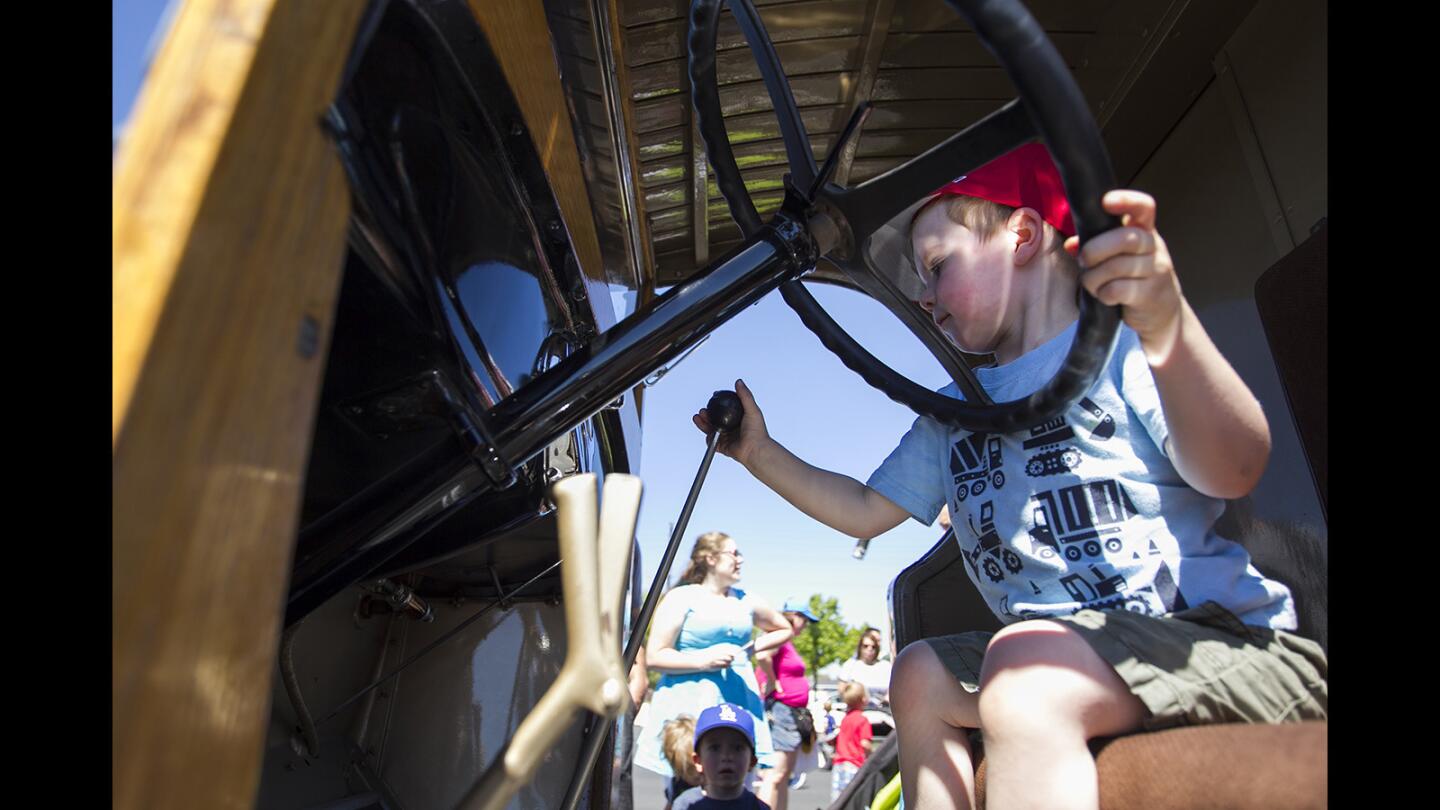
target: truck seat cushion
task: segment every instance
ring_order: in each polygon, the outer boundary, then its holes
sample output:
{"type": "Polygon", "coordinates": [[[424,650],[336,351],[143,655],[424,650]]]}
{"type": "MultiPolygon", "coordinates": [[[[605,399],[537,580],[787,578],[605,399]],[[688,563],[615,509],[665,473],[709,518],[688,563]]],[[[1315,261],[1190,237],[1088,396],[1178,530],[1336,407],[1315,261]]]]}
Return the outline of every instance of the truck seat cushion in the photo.
{"type": "MultiPolygon", "coordinates": [[[[1096,752],[1100,810],[1212,810],[1217,807],[1238,810],[1317,810],[1328,807],[1328,723],[1319,721],[1280,724],[1223,724],[1180,728],[1092,741],[1091,748],[1096,752]]],[[[976,809],[985,809],[988,766],[981,750],[976,765],[976,809]]]]}

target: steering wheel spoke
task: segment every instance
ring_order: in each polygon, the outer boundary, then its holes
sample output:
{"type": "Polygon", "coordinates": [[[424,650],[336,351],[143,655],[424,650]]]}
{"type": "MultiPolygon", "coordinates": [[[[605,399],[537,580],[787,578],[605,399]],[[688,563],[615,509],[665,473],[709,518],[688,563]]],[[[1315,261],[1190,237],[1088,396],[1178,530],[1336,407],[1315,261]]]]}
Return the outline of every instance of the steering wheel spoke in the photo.
{"type": "MultiPolygon", "coordinates": [[[[688,41],[689,73],[698,126],[719,187],[743,233],[748,236],[759,230],[762,222],[745,188],[725,129],[719,97],[715,63],[720,5],[726,0],[695,0],[692,6],[688,41]]],[[[756,61],[774,106],[787,156],[792,184],[796,189],[808,189],[814,184],[818,169],[810,145],[810,140],[779,58],[756,10],[750,0],[730,0],[729,5],[756,61]]]]}
{"type": "Polygon", "coordinates": [[[736,2],[729,5],[745,37],[750,49],[761,67],[762,76],[775,106],[783,141],[785,145],[793,183],[798,188],[809,188],[814,182],[817,172],[817,167],[810,145],[810,140],[780,61],[757,10],[751,2],[736,2]]]}

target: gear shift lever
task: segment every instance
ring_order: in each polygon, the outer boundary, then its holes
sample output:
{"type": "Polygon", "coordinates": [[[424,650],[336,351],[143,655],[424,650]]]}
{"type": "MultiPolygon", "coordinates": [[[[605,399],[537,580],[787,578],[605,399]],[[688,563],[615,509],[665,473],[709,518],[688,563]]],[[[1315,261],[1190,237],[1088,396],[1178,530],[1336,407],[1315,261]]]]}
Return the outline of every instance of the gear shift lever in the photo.
{"type": "MultiPolygon", "coordinates": [[[[632,627],[622,655],[623,671],[628,672],[635,659],[658,602],[695,504],[713,458],[722,433],[729,433],[739,428],[743,418],[743,407],[736,393],[728,390],[715,391],[706,407],[708,419],[716,429],[707,439],[707,447],[697,474],[672,533],[640,612],[632,627]]],[[[560,806],[561,810],[574,810],[600,753],[600,748],[606,736],[604,727],[593,727],[589,727],[580,759],[582,765],[573,776],[565,797],[560,806]]]]}

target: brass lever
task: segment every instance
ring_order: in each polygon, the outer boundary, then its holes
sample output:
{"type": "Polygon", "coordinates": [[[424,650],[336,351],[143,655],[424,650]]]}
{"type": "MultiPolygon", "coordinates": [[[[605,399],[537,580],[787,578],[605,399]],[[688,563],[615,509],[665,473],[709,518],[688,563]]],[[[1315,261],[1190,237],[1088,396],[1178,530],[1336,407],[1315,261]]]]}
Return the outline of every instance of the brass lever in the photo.
{"type": "Polygon", "coordinates": [[[585,708],[611,722],[627,704],[626,678],[620,652],[620,617],[642,487],[639,477],[616,473],[605,477],[603,506],[596,510],[596,475],[587,473],[559,480],[551,488],[556,505],[567,635],[567,656],[557,678],[460,804],[461,810],[501,810],[524,784],[530,781],[543,756],[569,728],[577,712],[585,708]]]}

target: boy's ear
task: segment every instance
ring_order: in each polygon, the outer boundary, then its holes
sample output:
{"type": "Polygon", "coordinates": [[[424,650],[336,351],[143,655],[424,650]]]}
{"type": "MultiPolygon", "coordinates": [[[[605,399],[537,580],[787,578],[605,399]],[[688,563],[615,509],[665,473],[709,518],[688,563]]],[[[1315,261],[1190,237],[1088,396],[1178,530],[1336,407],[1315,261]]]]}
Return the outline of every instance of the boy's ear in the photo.
{"type": "Polygon", "coordinates": [[[1006,225],[1007,232],[1012,236],[1015,246],[1013,261],[1016,266],[1023,266],[1039,254],[1044,240],[1044,221],[1035,209],[1027,207],[1020,207],[1011,214],[1006,225]]]}
{"type": "Polygon", "coordinates": [[[703,773],[703,767],[701,764],[701,759],[699,756],[698,752],[692,751],[692,761],[696,768],[697,772],[703,773]]]}

